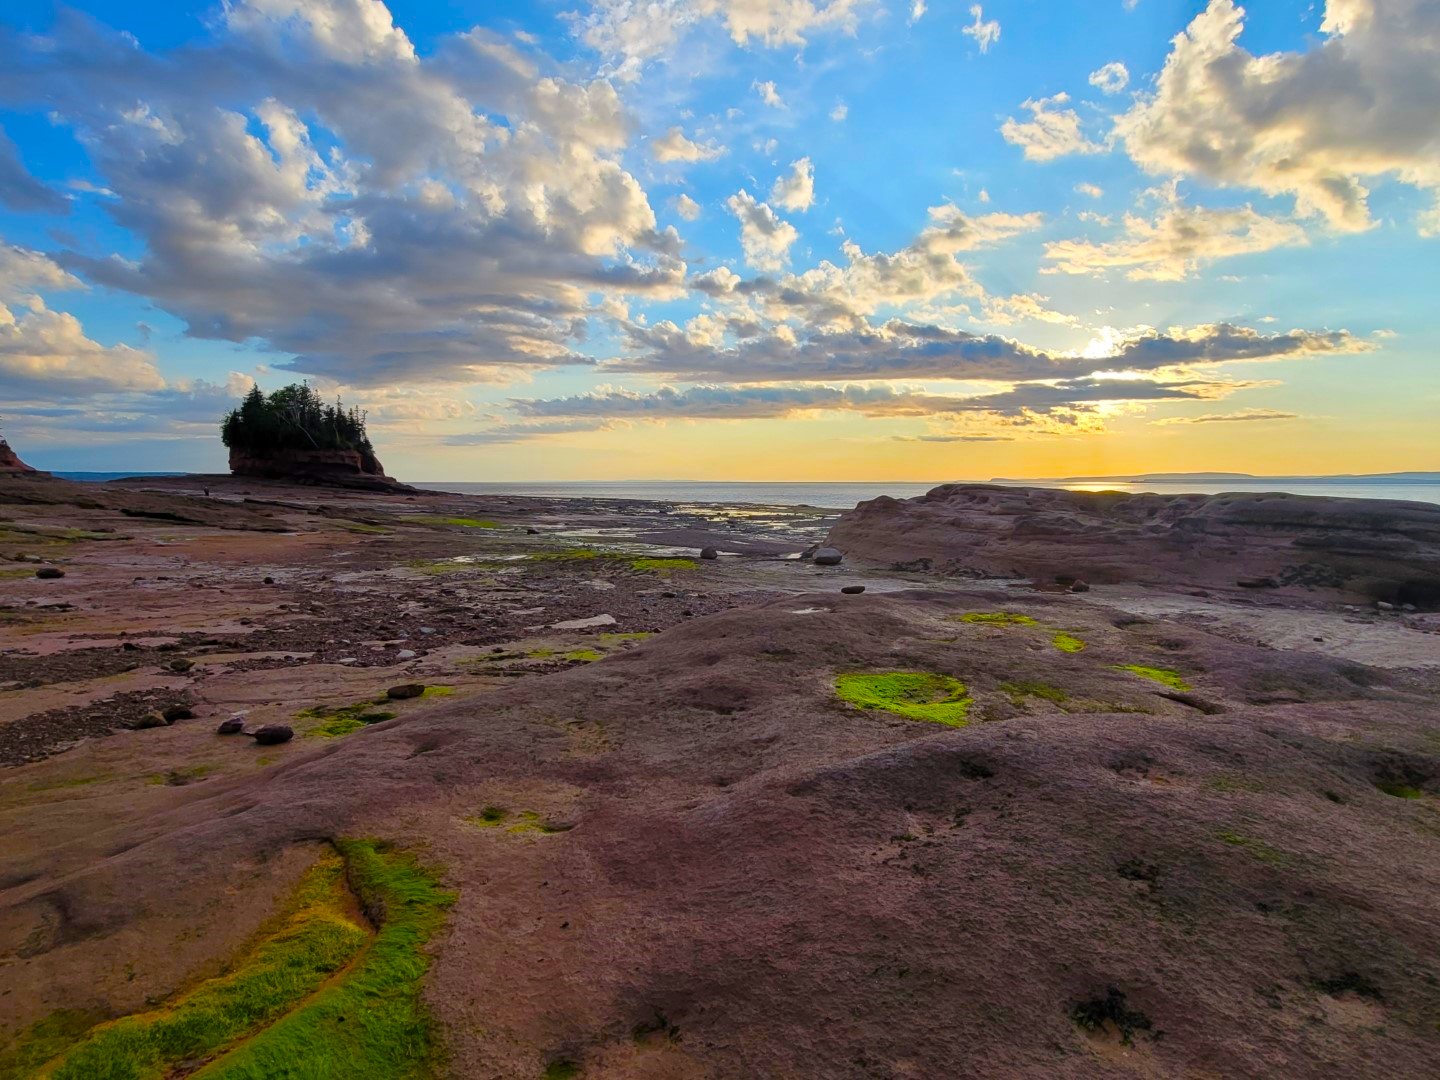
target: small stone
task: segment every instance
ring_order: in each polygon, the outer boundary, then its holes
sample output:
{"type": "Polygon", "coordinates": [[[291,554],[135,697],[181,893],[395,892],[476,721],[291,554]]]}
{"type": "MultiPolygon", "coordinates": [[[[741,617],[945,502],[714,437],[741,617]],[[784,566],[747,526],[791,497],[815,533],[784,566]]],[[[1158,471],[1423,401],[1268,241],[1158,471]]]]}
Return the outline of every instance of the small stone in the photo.
{"type": "Polygon", "coordinates": [[[166,666],[169,670],[178,673],[183,673],[187,672],[194,667],[194,662],[185,658],[178,658],[169,662],[166,666]]]}
{"type": "Polygon", "coordinates": [[[182,720],[194,719],[195,714],[189,706],[182,704],[175,704],[165,708],[161,714],[167,724],[182,720]]]}
{"type": "Polygon", "coordinates": [[[816,565],[823,566],[832,566],[839,565],[843,559],[843,555],[837,548],[821,547],[815,551],[813,558],[816,565]]]}
{"type": "Polygon", "coordinates": [[[139,651],[140,646],[131,641],[126,641],[121,643],[121,651],[139,651]]]}
{"type": "Polygon", "coordinates": [[[276,745],[290,741],[294,734],[292,728],[286,725],[275,724],[273,725],[265,725],[250,733],[258,745],[276,745]]]}
{"type": "Polygon", "coordinates": [[[437,633],[436,628],[430,627],[420,627],[418,631],[420,634],[428,636],[437,633]]]}
{"type": "Polygon", "coordinates": [[[849,585],[841,588],[841,594],[855,595],[864,593],[866,588],[864,585],[849,585]]]}
{"type": "Polygon", "coordinates": [[[1418,610],[1416,605],[1409,603],[1401,604],[1401,609],[1406,612],[1415,612],[1418,610]]]}
{"type": "Polygon", "coordinates": [[[354,665],[359,663],[358,658],[352,657],[348,657],[337,660],[338,665],[354,665]]]}
{"type": "Polygon", "coordinates": [[[396,659],[403,661],[414,659],[418,655],[415,650],[407,649],[401,649],[396,654],[396,659]]]}
{"type": "Polygon", "coordinates": [[[1090,591],[1090,586],[1082,580],[1075,580],[1068,586],[1068,591],[1072,593],[1085,593],[1090,591]]]}
{"type": "Polygon", "coordinates": [[[1381,611],[1391,611],[1395,610],[1395,605],[1382,601],[1376,601],[1376,608],[1381,611]]]}
{"type": "Polygon", "coordinates": [[[160,712],[152,711],[131,722],[131,729],[142,730],[168,726],[168,722],[160,712]]]}
{"type": "Polygon", "coordinates": [[[408,683],[389,687],[386,692],[386,698],[393,700],[401,700],[417,698],[423,695],[426,688],[424,683],[408,683]]]}
{"type": "Polygon", "coordinates": [[[43,557],[34,554],[24,553],[13,556],[14,561],[28,563],[38,563],[43,562],[43,557]]]}
{"type": "Polygon", "coordinates": [[[536,529],[532,527],[527,527],[525,531],[527,535],[539,535],[540,530],[536,529]]]}
{"type": "Polygon", "coordinates": [[[65,577],[65,572],[59,568],[53,567],[42,567],[35,572],[35,578],[48,580],[59,579],[65,577]]]}
{"type": "Polygon", "coordinates": [[[268,576],[263,579],[263,583],[266,585],[273,585],[275,582],[275,578],[268,576]]]}
{"type": "Polygon", "coordinates": [[[243,733],[245,724],[245,720],[243,716],[232,716],[219,724],[216,730],[217,735],[227,735],[243,733]]]}
{"type": "Polygon", "coordinates": [[[719,555],[718,551],[713,547],[706,547],[701,549],[700,556],[701,560],[713,560],[718,559],[719,555]]]}

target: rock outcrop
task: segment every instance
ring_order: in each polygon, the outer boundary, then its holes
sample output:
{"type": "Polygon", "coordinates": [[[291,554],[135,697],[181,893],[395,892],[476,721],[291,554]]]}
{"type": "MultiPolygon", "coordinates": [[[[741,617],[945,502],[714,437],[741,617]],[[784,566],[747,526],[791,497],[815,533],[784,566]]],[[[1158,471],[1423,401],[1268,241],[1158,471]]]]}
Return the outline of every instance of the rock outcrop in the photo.
{"type": "Polygon", "coordinates": [[[0,438],[0,474],[7,475],[36,474],[37,471],[20,459],[5,439],[0,438]]]}
{"type": "Polygon", "coordinates": [[[1128,494],[953,483],[903,502],[883,495],[844,514],[826,541],[853,559],[881,565],[981,577],[1021,577],[1067,585],[1081,578],[1090,584],[1127,582],[1224,587],[1260,581],[1278,588],[1321,590],[1431,609],[1440,607],[1440,506],[1395,500],[1364,500],[1271,493],[1200,495],[1128,494]]]}
{"type": "Polygon", "coordinates": [[[370,490],[411,490],[386,474],[380,461],[372,452],[353,450],[281,450],[264,456],[232,447],[229,456],[229,465],[232,475],[311,484],[323,484],[370,490]]]}

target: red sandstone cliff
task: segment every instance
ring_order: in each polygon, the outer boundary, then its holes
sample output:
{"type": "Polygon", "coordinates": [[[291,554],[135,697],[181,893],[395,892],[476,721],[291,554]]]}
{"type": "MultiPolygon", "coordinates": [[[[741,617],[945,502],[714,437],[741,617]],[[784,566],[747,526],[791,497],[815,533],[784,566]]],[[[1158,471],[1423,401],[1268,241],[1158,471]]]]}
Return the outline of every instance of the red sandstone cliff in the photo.
{"type": "Polygon", "coordinates": [[[33,474],[37,471],[20,459],[5,439],[0,438],[0,474],[33,474]]]}
{"type": "Polygon", "coordinates": [[[351,450],[283,450],[269,455],[257,455],[232,447],[229,456],[230,471],[237,476],[283,480],[300,483],[330,484],[339,486],[377,490],[410,490],[386,474],[382,464],[373,453],[351,450]]]}

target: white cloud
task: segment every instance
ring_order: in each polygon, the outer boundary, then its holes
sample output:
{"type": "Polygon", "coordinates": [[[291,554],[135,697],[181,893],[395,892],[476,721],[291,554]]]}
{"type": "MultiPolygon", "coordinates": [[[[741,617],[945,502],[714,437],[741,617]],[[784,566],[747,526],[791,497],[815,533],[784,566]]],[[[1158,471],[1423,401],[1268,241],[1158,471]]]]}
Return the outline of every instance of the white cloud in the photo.
{"type": "Polygon", "coordinates": [[[1091,141],[1083,134],[1078,114],[1073,109],[1059,108],[1069,103],[1069,95],[1062,92],[1047,98],[1026,100],[1021,105],[1032,113],[1031,121],[1019,121],[1010,116],[1001,126],[1001,134],[1006,141],[1021,147],[1027,160],[1048,161],[1071,154],[1088,154],[1101,152],[1104,147],[1091,141]]]}
{"type": "Polygon", "coordinates": [[[1152,221],[1135,214],[1126,214],[1122,238],[1102,243],[1073,240],[1046,243],[1045,258],[1055,265],[1048,271],[1072,274],[1099,274],[1111,269],[1125,269],[1130,280],[1181,281],[1194,274],[1200,266],[1219,259],[1307,243],[1303,228],[1291,221],[1268,217],[1249,207],[1214,209],[1187,206],[1173,198],[1152,221]]]}
{"type": "Polygon", "coordinates": [[[806,157],[793,162],[789,173],[778,178],[773,186],[770,197],[771,201],[785,210],[806,212],[814,202],[814,182],[812,162],[806,157]]]}
{"type": "Polygon", "coordinates": [[[37,298],[19,315],[0,302],[0,395],[9,401],[39,396],[48,400],[76,398],[99,393],[154,390],[166,385],[149,355],[124,345],[105,347],[87,337],[79,321],[71,314],[49,310],[37,298]]]}
{"type": "Polygon", "coordinates": [[[1089,84],[1101,90],[1103,94],[1111,95],[1119,93],[1128,86],[1130,77],[1129,72],[1125,64],[1119,61],[1108,63],[1091,73],[1088,80],[1089,84]]]}
{"type": "Polygon", "coordinates": [[[47,256],[37,252],[8,244],[0,239],[0,301],[27,301],[37,290],[72,289],[81,287],[82,283],[47,256]]]}
{"type": "Polygon", "coordinates": [[[684,219],[688,221],[696,221],[701,215],[701,205],[687,194],[682,193],[674,199],[676,212],[684,219]]]}
{"type": "Polygon", "coordinates": [[[741,243],[747,264],[761,271],[778,271],[788,262],[790,248],[798,238],[798,232],[792,225],[780,218],[768,204],[756,201],[747,191],[742,190],[728,199],[726,205],[741,223],[741,243]]]}
{"type": "Polygon", "coordinates": [[[836,104],[832,109],[829,114],[830,119],[837,122],[841,122],[847,119],[848,115],[848,105],[842,102],[836,104]]]}
{"type": "MultiPolygon", "coordinates": [[[[1389,177],[1433,193],[1440,192],[1440,4],[1432,0],[1328,0],[1321,29],[1325,37],[1306,51],[1253,55],[1239,45],[1244,13],[1232,0],[1212,0],[1176,39],[1155,89],[1117,121],[1116,130],[1135,162],[1157,175],[1192,174],[1222,185],[1256,188],[1269,194],[1293,194],[1299,214],[1322,216],[1333,229],[1356,232],[1372,226],[1366,180],[1389,177]]],[[[1440,203],[1416,224],[1422,234],[1440,228],[1440,203]]]]}
{"type": "Polygon", "coordinates": [[[686,137],[680,127],[674,125],[663,135],[652,140],[650,146],[652,156],[661,163],[678,162],[699,162],[716,160],[727,152],[726,148],[711,142],[704,144],[697,144],[686,137]]]}
{"type": "Polygon", "coordinates": [[[923,17],[927,10],[927,6],[924,0],[912,0],[909,16],[906,22],[910,25],[914,25],[923,17]]]}
{"type": "Polygon", "coordinates": [[[974,22],[962,28],[962,32],[973,39],[982,54],[987,53],[991,45],[998,41],[1001,35],[1001,26],[998,20],[984,20],[982,4],[972,4],[969,10],[974,22]]]}
{"type": "Polygon", "coordinates": [[[766,106],[779,109],[785,107],[784,103],[777,91],[775,81],[761,81],[757,80],[752,83],[752,89],[756,91],[766,106]]]}
{"type": "Polygon", "coordinates": [[[1086,182],[1076,183],[1074,190],[1078,193],[1094,199],[1098,199],[1103,197],[1104,193],[1103,189],[1092,183],[1086,182]]]}
{"type": "Polygon", "coordinates": [[[1223,414],[1212,413],[1186,417],[1170,417],[1152,421],[1159,426],[1241,422],[1268,422],[1301,419],[1297,414],[1267,409],[1254,408],[1241,410],[1233,413],[1223,414]]]}

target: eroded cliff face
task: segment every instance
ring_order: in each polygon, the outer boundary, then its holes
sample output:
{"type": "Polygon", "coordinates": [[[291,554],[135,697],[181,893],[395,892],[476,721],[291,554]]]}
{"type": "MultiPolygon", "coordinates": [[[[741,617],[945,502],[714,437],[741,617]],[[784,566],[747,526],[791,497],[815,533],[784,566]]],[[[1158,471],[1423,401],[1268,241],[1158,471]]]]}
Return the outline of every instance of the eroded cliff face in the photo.
{"type": "Polygon", "coordinates": [[[373,453],[349,450],[280,451],[274,454],[258,455],[231,448],[229,456],[229,466],[232,474],[239,476],[376,489],[399,489],[405,487],[384,473],[383,465],[373,453]]]}
{"type": "Polygon", "coordinates": [[[0,437],[0,474],[32,474],[37,471],[21,460],[18,456],[4,439],[0,437]]]}
{"type": "Polygon", "coordinates": [[[1276,493],[1232,493],[1208,496],[1076,492],[1041,488],[957,484],[941,486],[920,497],[902,501],[882,496],[844,514],[827,539],[852,559],[888,566],[911,566],[960,575],[1029,578],[1044,582],[1076,578],[1095,583],[1133,583],[1316,590],[1426,608],[1440,607],[1440,506],[1394,500],[1361,500],[1276,493]]]}

